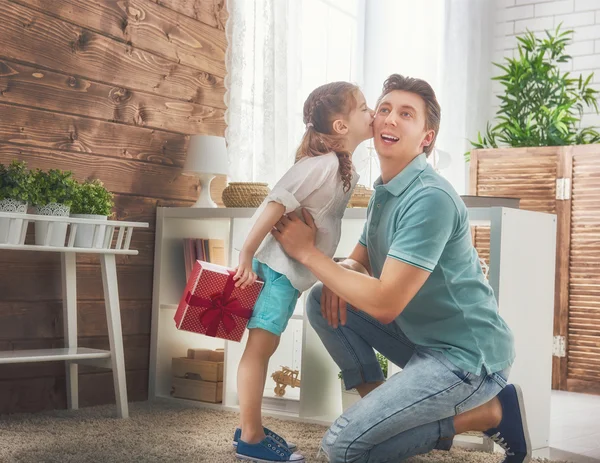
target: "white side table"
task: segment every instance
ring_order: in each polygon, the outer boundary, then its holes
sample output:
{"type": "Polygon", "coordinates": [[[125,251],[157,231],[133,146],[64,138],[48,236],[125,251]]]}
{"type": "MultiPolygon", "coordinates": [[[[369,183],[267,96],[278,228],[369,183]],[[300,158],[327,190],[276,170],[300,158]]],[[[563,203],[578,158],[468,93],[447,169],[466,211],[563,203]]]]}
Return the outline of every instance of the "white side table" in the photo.
{"type": "MultiPolygon", "coordinates": [[[[20,238],[17,244],[0,244],[0,250],[5,249],[24,251],[53,252],[61,252],[61,265],[65,348],[32,350],[6,351],[0,352],[0,364],[59,361],[66,361],[67,399],[68,409],[78,409],[79,396],[78,391],[78,364],[84,364],[113,370],[113,374],[118,418],[128,418],[128,408],[123,343],[116,266],[116,255],[138,255],[138,250],[129,249],[134,228],[147,228],[149,223],[112,221],[98,221],[90,219],[79,219],[67,217],[54,217],[0,212],[0,218],[8,219],[12,222],[8,228],[21,227],[20,238]],[[77,326],[76,253],[92,253],[100,255],[102,277],[110,346],[110,350],[102,350],[78,347],[77,326]],[[54,224],[69,224],[65,246],[33,245],[24,244],[28,226],[32,222],[48,222],[45,242],[49,244],[54,224]],[[103,226],[106,230],[102,247],[94,248],[74,247],[78,225],[82,224],[95,225],[94,241],[103,226]],[[118,239],[114,240],[116,230],[118,239]]],[[[0,240],[6,241],[3,236],[0,240]]]]}

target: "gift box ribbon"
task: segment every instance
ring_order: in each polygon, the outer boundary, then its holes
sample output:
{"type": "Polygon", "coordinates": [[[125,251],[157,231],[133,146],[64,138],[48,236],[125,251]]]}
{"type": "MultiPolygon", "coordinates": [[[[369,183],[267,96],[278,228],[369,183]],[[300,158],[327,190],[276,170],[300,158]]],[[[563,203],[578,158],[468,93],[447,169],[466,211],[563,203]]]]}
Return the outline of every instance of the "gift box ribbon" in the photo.
{"type": "Polygon", "coordinates": [[[201,297],[188,292],[185,299],[188,305],[207,309],[200,316],[200,323],[206,330],[206,335],[216,337],[219,326],[222,324],[225,331],[229,334],[237,325],[233,315],[246,319],[250,319],[253,310],[242,307],[240,301],[235,298],[231,298],[235,283],[233,279],[235,273],[229,270],[229,275],[223,291],[214,294],[207,298],[201,297]]]}

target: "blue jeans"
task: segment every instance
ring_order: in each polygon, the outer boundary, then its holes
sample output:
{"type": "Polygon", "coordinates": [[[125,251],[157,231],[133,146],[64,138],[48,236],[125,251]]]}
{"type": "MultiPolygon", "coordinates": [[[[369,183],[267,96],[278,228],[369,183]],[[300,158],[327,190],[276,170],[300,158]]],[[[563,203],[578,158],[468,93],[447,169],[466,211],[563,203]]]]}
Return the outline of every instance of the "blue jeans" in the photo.
{"type": "Polygon", "coordinates": [[[412,344],[395,323],[384,325],[365,313],[348,306],[346,325],[333,329],[322,316],[320,304],[322,285],[318,284],[309,294],[306,308],[308,319],[342,372],[345,384],[348,389],[364,383],[384,380],[374,349],[403,369],[350,408],[332,424],[322,440],[321,449],[333,463],[350,462],[395,462],[436,449],[449,450],[455,433],[453,416],[474,408],[491,400],[506,386],[509,369],[497,373],[474,375],[455,366],[440,352],[412,344]]]}

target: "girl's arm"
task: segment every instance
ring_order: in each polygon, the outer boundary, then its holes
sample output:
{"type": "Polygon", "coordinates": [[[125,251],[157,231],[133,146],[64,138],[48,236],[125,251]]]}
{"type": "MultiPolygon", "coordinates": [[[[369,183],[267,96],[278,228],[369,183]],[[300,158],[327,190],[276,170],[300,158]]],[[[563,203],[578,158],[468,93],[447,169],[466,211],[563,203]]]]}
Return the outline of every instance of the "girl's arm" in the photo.
{"type": "Polygon", "coordinates": [[[273,188],[267,197],[267,204],[246,239],[239,258],[239,265],[235,276],[236,286],[246,287],[253,283],[257,277],[252,270],[252,259],[263,240],[285,213],[291,213],[301,207],[302,201],[319,188],[327,181],[336,175],[339,168],[339,161],[335,155],[328,155],[303,160],[296,163],[286,172],[273,188]]]}
{"type": "Polygon", "coordinates": [[[240,286],[244,288],[250,285],[256,281],[257,277],[252,268],[252,260],[258,248],[266,236],[280,219],[285,212],[285,208],[282,204],[272,201],[267,204],[255,223],[250,232],[246,238],[239,257],[239,263],[234,280],[236,280],[236,287],[240,286]]]}

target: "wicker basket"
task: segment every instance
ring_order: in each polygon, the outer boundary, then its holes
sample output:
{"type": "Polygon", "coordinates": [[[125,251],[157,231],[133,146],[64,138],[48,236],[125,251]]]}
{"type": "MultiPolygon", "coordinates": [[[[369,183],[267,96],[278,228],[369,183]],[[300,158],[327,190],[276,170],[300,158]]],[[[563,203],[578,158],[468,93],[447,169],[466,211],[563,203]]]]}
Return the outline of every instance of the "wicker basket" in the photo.
{"type": "Polygon", "coordinates": [[[259,207],[270,191],[267,183],[251,182],[232,182],[223,190],[222,197],[223,202],[226,207],[259,207]]]}
{"type": "Polygon", "coordinates": [[[352,208],[366,208],[372,195],[373,190],[369,189],[362,185],[356,185],[356,186],[348,204],[347,207],[352,208]]]}

